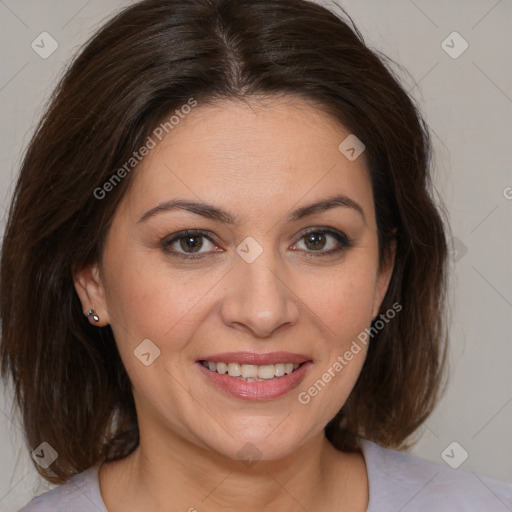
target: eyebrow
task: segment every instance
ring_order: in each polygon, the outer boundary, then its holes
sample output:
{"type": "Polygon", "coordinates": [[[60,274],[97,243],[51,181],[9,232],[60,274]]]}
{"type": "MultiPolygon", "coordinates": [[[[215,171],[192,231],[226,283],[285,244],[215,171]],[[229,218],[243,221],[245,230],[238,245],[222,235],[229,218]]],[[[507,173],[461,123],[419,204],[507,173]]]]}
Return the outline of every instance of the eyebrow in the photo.
{"type": "MultiPolygon", "coordinates": [[[[138,223],[144,222],[156,215],[163,212],[167,212],[179,209],[185,210],[212,220],[231,225],[236,225],[240,224],[239,219],[235,216],[226,211],[212,205],[205,203],[186,200],[175,199],[160,204],[143,214],[138,223]]],[[[338,207],[349,208],[358,212],[366,224],[366,220],[363,208],[356,201],[345,195],[337,195],[299,208],[291,212],[287,218],[287,222],[295,222],[309,216],[338,207]]]]}

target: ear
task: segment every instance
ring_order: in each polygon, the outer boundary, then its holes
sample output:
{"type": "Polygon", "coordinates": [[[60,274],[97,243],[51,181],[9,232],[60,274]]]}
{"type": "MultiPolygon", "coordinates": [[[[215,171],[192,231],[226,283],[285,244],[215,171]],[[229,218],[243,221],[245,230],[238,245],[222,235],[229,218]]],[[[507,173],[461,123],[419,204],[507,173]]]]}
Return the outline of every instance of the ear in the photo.
{"type": "Polygon", "coordinates": [[[98,264],[95,263],[73,270],[73,278],[75,289],[80,299],[85,317],[89,310],[93,310],[99,317],[99,322],[93,322],[97,326],[104,326],[110,323],[106,301],[105,292],[100,273],[98,264]]]}
{"type": "MultiPolygon", "coordinates": [[[[379,312],[383,300],[388,288],[394,266],[396,247],[396,241],[394,238],[390,243],[389,256],[379,270],[377,278],[373,306],[372,319],[376,318],[379,312]]],[[[396,232],[396,228],[393,231],[394,234],[396,232]]]]}

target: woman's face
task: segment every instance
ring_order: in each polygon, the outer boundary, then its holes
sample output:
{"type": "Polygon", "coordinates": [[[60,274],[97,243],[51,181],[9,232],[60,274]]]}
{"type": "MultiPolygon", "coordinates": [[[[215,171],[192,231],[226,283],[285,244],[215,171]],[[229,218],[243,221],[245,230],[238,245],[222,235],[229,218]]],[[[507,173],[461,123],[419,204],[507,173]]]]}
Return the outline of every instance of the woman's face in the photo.
{"type": "Polygon", "coordinates": [[[357,379],[366,355],[366,346],[358,341],[361,350],[349,360],[343,357],[378,312],[392,270],[378,274],[378,246],[373,197],[364,153],[353,161],[337,148],[350,133],[302,99],[274,99],[248,104],[229,102],[198,106],[182,119],[142,162],[114,218],[99,265],[83,269],[75,283],[85,309],[93,308],[100,315],[100,325],[111,324],[124,364],[132,382],[142,435],[170,436],[233,458],[240,458],[249,445],[263,459],[277,459],[295,451],[301,444],[319,434],[345,402],[357,379]],[[189,203],[188,207],[171,206],[176,201],[189,203]],[[241,379],[238,374],[259,376],[241,379]],[[230,375],[222,374],[227,363],[230,375]],[[183,230],[198,230],[186,235],[183,230]]]}

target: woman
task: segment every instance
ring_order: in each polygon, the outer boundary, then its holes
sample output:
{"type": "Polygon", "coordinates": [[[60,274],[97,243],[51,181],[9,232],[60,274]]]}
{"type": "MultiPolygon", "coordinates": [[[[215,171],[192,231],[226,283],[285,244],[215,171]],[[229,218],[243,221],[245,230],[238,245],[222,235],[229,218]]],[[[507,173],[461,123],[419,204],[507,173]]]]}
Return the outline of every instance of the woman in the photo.
{"type": "Polygon", "coordinates": [[[22,511],[258,510],[361,511],[500,510],[511,505],[511,486],[399,453],[433,409],[441,389],[445,356],[446,228],[431,194],[428,133],[413,103],[381,61],[364,44],[357,30],[318,4],[294,0],[150,0],[127,7],[96,34],[67,71],[25,156],[6,229],[1,260],[2,372],[12,378],[36,468],[49,482],[64,484],[32,500],[22,511]]]}

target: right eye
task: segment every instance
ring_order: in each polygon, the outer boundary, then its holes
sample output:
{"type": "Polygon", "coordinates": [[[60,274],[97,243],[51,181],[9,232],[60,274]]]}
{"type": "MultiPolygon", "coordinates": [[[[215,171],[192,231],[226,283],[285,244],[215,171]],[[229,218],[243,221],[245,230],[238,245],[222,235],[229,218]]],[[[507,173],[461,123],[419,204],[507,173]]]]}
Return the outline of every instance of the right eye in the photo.
{"type": "Polygon", "coordinates": [[[164,240],[161,245],[167,254],[181,258],[188,259],[203,259],[208,252],[219,252],[217,251],[207,251],[199,252],[204,246],[204,238],[215,248],[219,248],[214,243],[211,237],[206,232],[198,230],[186,230],[174,234],[164,240]]]}

